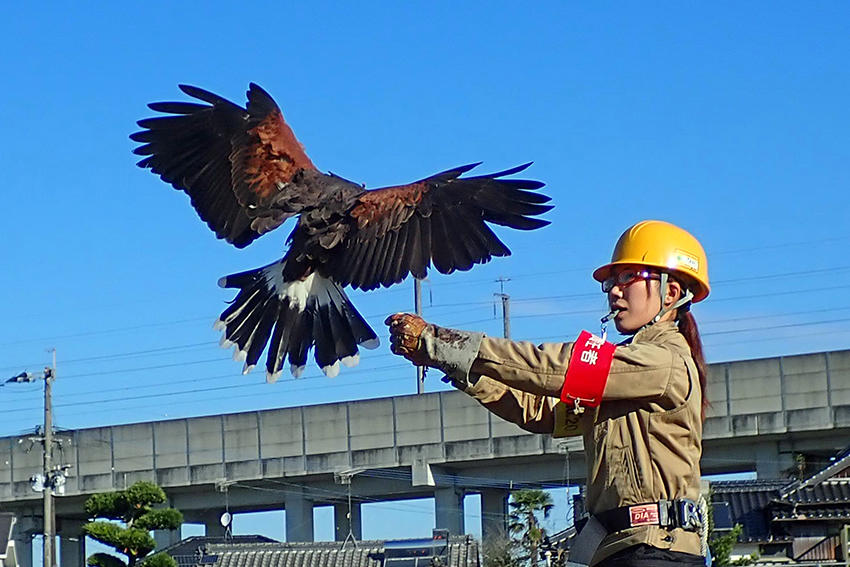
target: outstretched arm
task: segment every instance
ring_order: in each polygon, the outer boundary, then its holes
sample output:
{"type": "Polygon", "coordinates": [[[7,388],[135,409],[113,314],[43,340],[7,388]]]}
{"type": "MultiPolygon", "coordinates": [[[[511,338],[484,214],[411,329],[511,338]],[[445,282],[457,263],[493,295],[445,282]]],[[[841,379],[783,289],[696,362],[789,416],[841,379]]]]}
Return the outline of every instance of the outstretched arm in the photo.
{"type": "Polygon", "coordinates": [[[554,428],[554,409],[557,399],[551,397],[532,394],[512,388],[486,376],[479,376],[474,384],[461,389],[474,398],[492,413],[505,420],[514,423],[526,431],[551,434],[554,428]]]}
{"type": "Polygon", "coordinates": [[[416,365],[433,367],[443,371],[454,386],[466,392],[494,414],[531,432],[540,433],[552,433],[554,425],[554,409],[557,399],[549,396],[533,393],[510,387],[500,381],[475,373],[474,363],[482,343],[487,340],[482,334],[446,329],[426,322],[420,317],[409,314],[395,314],[385,320],[390,328],[390,343],[392,352],[405,357],[416,365]]]}
{"type": "MultiPolygon", "coordinates": [[[[404,356],[418,365],[430,366],[442,370],[461,389],[466,391],[477,384],[478,377],[483,376],[509,389],[535,396],[560,398],[566,375],[575,346],[574,342],[537,344],[485,337],[481,334],[441,328],[427,323],[415,315],[398,314],[386,319],[390,329],[393,352],[404,356]]],[[[674,372],[677,368],[686,364],[682,355],[662,346],[649,343],[642,343],[616,347],[601,397],[604,400],[659,400],[666,399],[675,404],[681,403],[687,396],[691,386],[686,379],[671,383],[674,377],[688,377],[688,372],[674,372]]]]}

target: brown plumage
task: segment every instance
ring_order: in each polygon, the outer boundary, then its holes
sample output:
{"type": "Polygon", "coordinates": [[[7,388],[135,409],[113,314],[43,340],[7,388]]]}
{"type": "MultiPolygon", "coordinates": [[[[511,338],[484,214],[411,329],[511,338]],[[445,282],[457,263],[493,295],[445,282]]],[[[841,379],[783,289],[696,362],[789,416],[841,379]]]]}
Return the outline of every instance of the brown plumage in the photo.
{"type": "Polygon", "coordinates": [[[269,380],[277,379],[287,356],[294,374],[301,374],[310,348],[315,347],[315,359],[326,374],[336,375],[339,362],[356,364],[359,346],[375,347],[378,338],[349,301],[342,288],[347,285],[367,290],[400,282],[410,274],[422,279],[431,265],[443,273],[469,269],[475,264],[511,254],[488,225],[496,224],[528,231],[549,223],[535,217],[551,209],[548,197],[533,191],[543,186],[539,181],[505,178],[526,169],[529,164],[487,175],[462,177],[477,164],[458,167],[409,184],[372,190],[317,169],[285,121],[278,106],[264,90],[251,83],[245,108],[197,87],[179,86],[186,94],[207,104],[180,102],[151,103],[150,109],[165,114],[137,122],[142,129],[130,138],[142,144],[133,151],[144,157],[137,165],[150,169],[168,183],[189,195],[193,207],[216,235],[241,249],[294,215],[299,218],[289,237],[290,246],[282,259],[265,267],[221,278],[220,285],[241,290],[218,320],[225,346],[235,345],[237,358],[245,358],[245,371],[252,369],[268,344],[267,369],[269,380]]]}

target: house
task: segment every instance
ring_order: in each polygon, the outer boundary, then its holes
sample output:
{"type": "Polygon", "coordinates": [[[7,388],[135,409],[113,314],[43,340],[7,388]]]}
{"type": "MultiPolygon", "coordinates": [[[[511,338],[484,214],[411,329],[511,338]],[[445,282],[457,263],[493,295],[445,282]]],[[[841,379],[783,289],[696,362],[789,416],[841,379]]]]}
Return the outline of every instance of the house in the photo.
{"type": "Polygon", "coordinates": [[[832,561],[848,559],[847,534],[850,529],[850,450],[822,471],[802,480],[752,480],[711,482],[712,500],[715,505],[724,503],[728,506],[733,523],[742,524],[743,530],[735,554],[746,555],[756,551],[762,556],[778,556],[797,561],[832,561]]]}
{"type": "Polygon", "coordinates": [[[17,567],[17,562],[14,544],[12,537],[12,531],[16,522],[16,516],[11,513],[0,513],[0,566],[5,567],[17,567]]]}
{"type": "Polygon", "coordinates": [[[253,544],[276,543],[276,540],[264,536],[256,535],[236,535],[227,537],[193,536],[187,538],[161,550],[171,556],[177,563],[179,567],[195,567],[198,563],[199,558],[204,555],[204,550],[211,545],[220,543],[243,544],[253,544]]]}
{"type": "Polygon", "coordinates": [[[177,560],[180,567],[194,567],[198,566],[223,567],[297,566],[302,567],[430,567],[438,565],[442,567],[481,567],[478,542],[469,536],[450,536],[442,530],[434,530],[433,538],[379,541],[313,542],[275,542],[270,540],[262,541],[256,536],[235,536],[231,539],[215,538],[189,538],[164,550],[177,560]]]}

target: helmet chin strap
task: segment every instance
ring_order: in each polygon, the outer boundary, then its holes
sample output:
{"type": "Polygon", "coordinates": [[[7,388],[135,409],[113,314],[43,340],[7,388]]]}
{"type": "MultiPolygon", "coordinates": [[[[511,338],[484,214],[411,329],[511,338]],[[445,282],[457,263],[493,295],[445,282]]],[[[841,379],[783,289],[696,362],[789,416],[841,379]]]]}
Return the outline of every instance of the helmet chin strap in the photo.
{"type": "MultiPolygon", "coordinates": [[[[666,308],[663,306],[666,295],[669,276],[666,272],[662,272],[660,278],[660,284],[659,288],[660,296],[661,308],[657,314],[647,323],[639,329],[635,333],[648,327],[653,324],[658,322],[663,318],[665,314],[671,311],[689,303],[693,299],[694,295],[692,291],[683,288],[684,292],[681,298],[666,308]]],[[[604,341],[607,337],[607,330],[608,322],[614,318],[622,310],[618,309],[614,309],[601,319],[601,336],[604,341]]]]}
{"type": "Polygon", "coordinates": [[[690,290],[685,289],[681,298],[669,306],[664,308],[664,299],[666,296],[669,276],[666,272],[662,272],[659,290],[660,294],[661,308],[652,320],[641,328],[645,328],[661,320],[665,314],[688,303],[693,299],[694,295],[690,290]]]}

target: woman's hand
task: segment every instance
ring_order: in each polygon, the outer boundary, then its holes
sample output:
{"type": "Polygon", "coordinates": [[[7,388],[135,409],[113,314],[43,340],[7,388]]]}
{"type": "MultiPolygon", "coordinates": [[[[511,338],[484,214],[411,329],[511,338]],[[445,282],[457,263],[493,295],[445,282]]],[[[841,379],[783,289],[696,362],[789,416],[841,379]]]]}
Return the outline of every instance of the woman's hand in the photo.
{"type": "Polygon", "coordinates": [[[390,348],[393,353],[402,356],[417,366],[428,366],[430,361],[423,349],[421,338],[426,329],[433,327],[417,315],[406,313],[397,313],[390,316],[385,320],[385,324],[389,326],[390,338],[390,348]]]}

